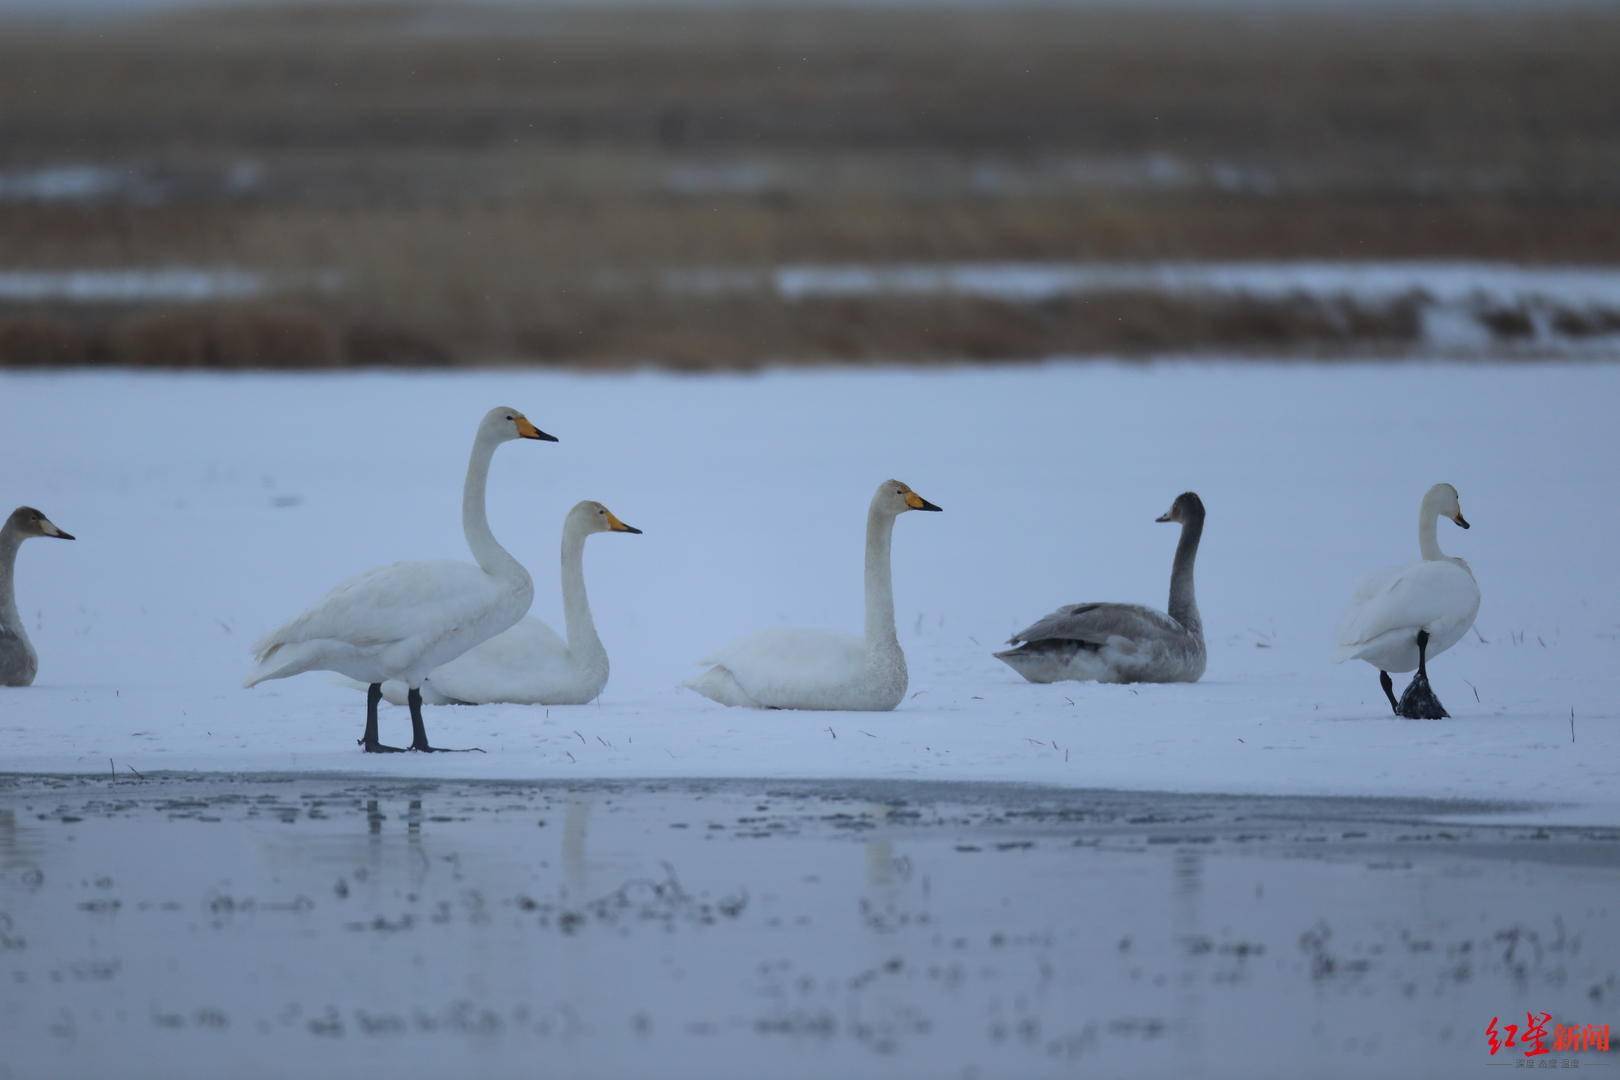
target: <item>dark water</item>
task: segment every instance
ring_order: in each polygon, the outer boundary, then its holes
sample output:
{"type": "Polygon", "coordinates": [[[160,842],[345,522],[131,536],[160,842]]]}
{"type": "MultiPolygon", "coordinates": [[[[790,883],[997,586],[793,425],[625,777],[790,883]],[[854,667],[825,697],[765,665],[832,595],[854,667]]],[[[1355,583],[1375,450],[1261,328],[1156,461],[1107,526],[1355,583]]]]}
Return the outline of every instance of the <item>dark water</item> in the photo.
{"type": "MultiPolygon", "coordinates": [[[[1520,1053],[1488,1054],[1484,1026],[1550,1011],[1556,1023],[1612,1023],[1620,1009],[1620,832],[1456,824],[1489,808],[1412,802],[1191,797],[966,786],[752,782],[548,785],[215,777],[126,779],[0,778],[0,1076],[1076,1076],[1363,1076],[1393,1068],[1418,1076],[1476,1076],[1520,1053]]],[[[1605,1068],[1613,1055],[1563,1053],[1547,1058],[1605,1068]]]]}

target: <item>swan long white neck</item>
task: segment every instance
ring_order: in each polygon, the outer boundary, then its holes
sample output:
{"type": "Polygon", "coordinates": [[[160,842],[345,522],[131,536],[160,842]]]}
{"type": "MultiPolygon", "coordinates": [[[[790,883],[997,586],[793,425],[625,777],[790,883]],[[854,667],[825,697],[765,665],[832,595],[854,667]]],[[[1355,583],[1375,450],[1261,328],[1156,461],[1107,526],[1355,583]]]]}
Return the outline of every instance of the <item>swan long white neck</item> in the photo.
{"type": "Polygon", "coordinates": [[[1426,496],[1420,505],[1418,535],[1422,560],[1430,561],[1442,560],[1446,558],[1438,543],[1437,536],[1437,524],[1441,510],[1426,496]]]}
{"type": "Polygon", "coordinates": [[[608,656],[595,627],[588,603],[583,566],[584,545],[590,532],[585,523],[570,516],[564,527],[561,545],[561,584],[568,649],[573,658],[584,666],[605,671],[608,665],[608,656]]]}
{"type": "Polygon", "coordinates": [[[1183,523],[1173,563],[1168,609],[1170,615],[1188,629],[1195,632],[1201,631],[1201,619],[1196,600],[1194,582],[1194,566],[1204,524],[1203,515],[1199,515],[1183,523]]]}
{"type": "Polygon", "coordinates": [[[865,634],[868,651],[898,650],[899,646],[895,623],[891,560],[892,536],[896,517],[879,508],[875,500],[869,511],[866,536],[865,565],[865,634]]]}
{"type": "Polygon", "coordinates": [[[15,601],[14,588],[14,569],[17,552],[24,537],[7,522],[0,529],[0,629],[26,642],[27,638],[15,601]]]}
{"type": "Polygon", "coordinates": [[[527,578],[527,572],[496,540],[488,524],[486,508],[487,478],[493,454],[502,440],[491,432],[480,430],[473,444],[464,485],[463,504],[463,525],[466,542],[478,564],[487,574],[502,578],[527,578]]]}

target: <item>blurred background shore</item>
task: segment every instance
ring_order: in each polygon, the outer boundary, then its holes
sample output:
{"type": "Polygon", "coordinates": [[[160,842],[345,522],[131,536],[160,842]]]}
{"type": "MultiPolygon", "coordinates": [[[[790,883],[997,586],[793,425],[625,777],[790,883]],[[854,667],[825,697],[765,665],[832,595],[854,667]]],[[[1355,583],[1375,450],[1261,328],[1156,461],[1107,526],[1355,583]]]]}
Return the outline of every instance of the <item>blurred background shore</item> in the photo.
{"type": "Polygon", "coordinates": [[[1024,360],[1063,355],[1614,357],[1620,340],[1620,6],[1596,4],[1272,5],[491,5],[468,3],[125,5],[0,6],[0,366],[116,365],[225,368],[533,364],[590,368],[732,369],[770,364],[1024,360]]]}

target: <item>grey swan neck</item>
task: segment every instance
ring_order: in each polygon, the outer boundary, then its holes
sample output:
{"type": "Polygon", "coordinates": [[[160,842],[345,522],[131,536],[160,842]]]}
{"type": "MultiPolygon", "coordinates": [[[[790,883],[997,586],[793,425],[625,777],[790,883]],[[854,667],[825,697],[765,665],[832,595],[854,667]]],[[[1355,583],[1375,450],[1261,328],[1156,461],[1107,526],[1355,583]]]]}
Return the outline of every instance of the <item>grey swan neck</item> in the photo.
{"type": "Polygon", "coordinates": [[[895,623],[891,561],[892,535],[896,518],[893,514],[882,512],[875,504],[869,511],[866,533],[865,564],[865,637],[868,652],[899,651],[899,646],[895,623]]]}
{"type": "Polygon", "coordinates": [[[1196,601],[1194,579],[1194,567],[1205,519],[1201,512],[1191,520],[1184,522],[1174,558],[1168,606],[1168,613],[1191,632],[1201,635],[1201,619],[1196,601]]]}
{"type": "Polygon", "coordinates": [[[590,531],[570,518],[564,527],[561,545],[561,584],[568,651],[575,659],[594,668],[607,666],[607,654],[597,632],[589,607],[583,568],[584,546],[590,531]]]}
{"type": "Polygon", "coordinates": [[[0,632],[5,636],[13,636],[27,643],[27,638],[20,615],[16,606],[14,590],[14,568],[18,550],[25,537],[8,524],[0,527],[0,632]]]}
{"type": "Polygon", "coordinates": [[[491,576],[507,580],[528,580],[527,572],[495,539],[488,524],[486,508],[487,479],[493,453],[503,440],[481,431],[473,444],[464,485],[463,502],[463,525],[466,542],[478,565],[491,576]]]}

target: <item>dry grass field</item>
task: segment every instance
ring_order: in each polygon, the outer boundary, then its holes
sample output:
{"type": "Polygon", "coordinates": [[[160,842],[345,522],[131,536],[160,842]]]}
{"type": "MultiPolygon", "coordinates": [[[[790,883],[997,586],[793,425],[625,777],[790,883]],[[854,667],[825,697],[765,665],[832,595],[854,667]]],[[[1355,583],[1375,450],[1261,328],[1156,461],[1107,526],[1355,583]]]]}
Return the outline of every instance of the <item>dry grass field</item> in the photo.
{"type": "Polygon", "coordinates": [[[268,275],[264,295],[226,300],[0,298],[0,364],[103,363],[228,366],[529,362],[707,367],[826,360],[974,358],[1199,349],[1307,352],[1410,342],[1414,321],[1402,305],[1333,309],[1280,299],[1231,302],[1123,291],[1037,303],[944,296],[789,297],[756,281],[719,291],[670,286],[703,269],[742,273],[795,264],[1125,260],[1474,259],[1556,264],[1613,262],[1620,244],[1620,8],[1596,5],[1260,7],[500,7],[375,4],[205,8],[102,21],[13,23],[0,28],[0,272],[181,266],[246,268],[268,275]],[[85,191],[50,190],[51,170],[88,169],[85,191]]]}

